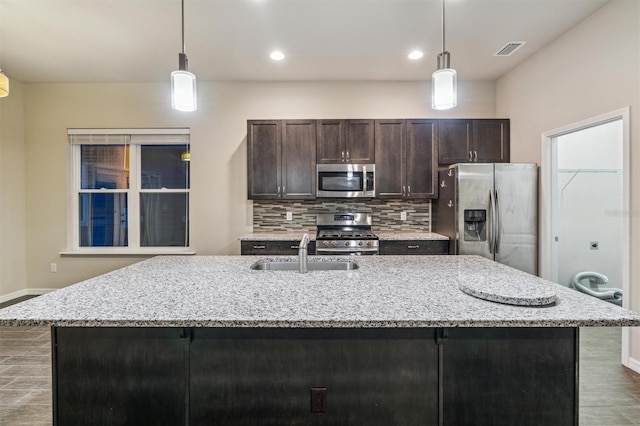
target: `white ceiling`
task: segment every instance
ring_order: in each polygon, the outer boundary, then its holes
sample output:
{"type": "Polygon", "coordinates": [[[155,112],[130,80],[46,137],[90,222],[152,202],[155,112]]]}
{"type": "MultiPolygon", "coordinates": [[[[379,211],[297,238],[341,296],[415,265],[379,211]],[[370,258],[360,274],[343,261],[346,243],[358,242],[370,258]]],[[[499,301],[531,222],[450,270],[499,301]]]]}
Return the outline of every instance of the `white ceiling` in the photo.
{"type": "MultiPolygon", "coordinates": [[[[441,0],[185,0],[185,32],[189,69],[202,80],[426,80],[436,68],[436,56],[441,48],[441,0]],[[288,57],[279,63],[269,59],[270,50],[281,49],[288,57]],[[425,56],[419,61],[408,61],[407,54],[415,48],[424,50],[425,56]]],[[[0,67],[10,77],[26,83],[47,82],[167,82],[169,73],[176,68],[181,47],[180,0],[0,0],[0,67]]],[[[463,80],[494,80],[604,5],[609,0],[446,0],[446,49],[451,52],[451,65],[463,80]],[[525,45],[510,57],[493,57],[494,53],[510,41],[527,41],[525,45]]]]}

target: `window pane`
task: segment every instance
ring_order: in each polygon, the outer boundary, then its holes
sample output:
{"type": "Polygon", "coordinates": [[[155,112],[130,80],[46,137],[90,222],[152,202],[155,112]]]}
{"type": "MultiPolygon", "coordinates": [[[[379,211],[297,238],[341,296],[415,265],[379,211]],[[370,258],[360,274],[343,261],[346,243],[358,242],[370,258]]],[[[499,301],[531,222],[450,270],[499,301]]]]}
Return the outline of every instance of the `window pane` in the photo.
{"type": "Polygon", "coordinates": [[[89,194],[85,193],[79,194],[80,242],[80,247],[122,247],[128,245],[127,219],[127,194],[121,193],[102,193],[98,194],[94,193],[89,194]]]}
{"type": "Polygon", "coordinates": [[[182,161],[182,154],[188,152],[188,145],[141,145],[141,189],[157,189],[161,188],[176,189],[184,189],[189,188],[189,161],[182,161]]]}
{"type": "Polygon", "coordinates": [[[81,189],[127,189],[129,185],[129,146],[123,145],[83,145],[81,148],[81,189]]]}
{"type": "Polygon", "coordinates": [[[169,194],[153,193],[142,193],[140,197],[141,222],[140,223],[140,245],[143,247],[149,247],[188,246],[188,194],[184,193],[173,193],[169,194]]]}

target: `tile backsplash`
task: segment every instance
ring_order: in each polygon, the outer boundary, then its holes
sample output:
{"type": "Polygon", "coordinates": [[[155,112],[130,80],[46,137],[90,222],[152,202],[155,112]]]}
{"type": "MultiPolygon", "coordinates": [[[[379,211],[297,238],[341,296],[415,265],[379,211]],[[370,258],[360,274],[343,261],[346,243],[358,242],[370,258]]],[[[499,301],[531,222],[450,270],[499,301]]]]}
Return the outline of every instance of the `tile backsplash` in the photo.
{"type": "Polygon", "coordinates": [[[361,200],[339,199],[321,199],[305,201],[253,201],[253,224],[254,232],[281,232],[307,230],[313,230],[316,226],[316,213],[348,212],[367,212],[372,214],[372,227],[374,232],[379,231],[430,232],[430,216],[431,202],[427,200],[381,200],[375,199],[361,200]],[[292,212],[292,220],[286,220],[286,212],[292,212]],[[406,212],[406,220],[400,220],[402,211],[406,212]]]}

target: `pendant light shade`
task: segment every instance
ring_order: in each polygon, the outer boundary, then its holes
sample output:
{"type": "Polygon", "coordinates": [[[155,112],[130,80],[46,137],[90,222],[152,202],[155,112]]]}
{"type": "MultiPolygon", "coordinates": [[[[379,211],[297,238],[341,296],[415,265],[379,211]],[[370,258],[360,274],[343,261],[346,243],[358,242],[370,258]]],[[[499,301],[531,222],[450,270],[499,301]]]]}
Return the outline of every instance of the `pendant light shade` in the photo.
{"type": "Polygon", "coordinates": [[[172,108],[179,111],[185,111],[189,112],[197,110],[196,78],[194,74],[188,71],[188,60],[185,53],[184,30],[184,0],[182,0],[182,51],[179,55],[179,70],[171,72],[171,86],[172,108]]]}
{"type": "Polygon", "coordinates": [[[7,76],[0,71],[0,97],[5,97],[9,95],[9,80],[7,76]]]}
{"type": "Polygon", "coordinates": [[[450,53],[445,50],[445,9],[444,0],[442,0],[442,51],[437,58],[437,69],[432,76],[432,108],[438,110],[444,110],[454,108],[457,104],[457,72],[450,67],[450,53]]]}
{"type": "Polygon", "coordinates": [[[433,73],[432,78],[432,108],[438,110],[444,110],[454,108],[457,104],[457,72],[453,69],[449,67],[449,52],[444,52],[438,55],[438,70],[433,73]]]}

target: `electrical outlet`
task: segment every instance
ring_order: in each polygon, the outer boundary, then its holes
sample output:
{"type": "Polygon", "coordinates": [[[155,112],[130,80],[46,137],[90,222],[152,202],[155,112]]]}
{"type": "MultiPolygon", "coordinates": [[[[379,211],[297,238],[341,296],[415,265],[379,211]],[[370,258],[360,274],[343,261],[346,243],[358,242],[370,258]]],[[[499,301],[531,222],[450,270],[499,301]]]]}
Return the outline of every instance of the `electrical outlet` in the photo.
{"type": "Polygon", "coordinates": [[[323,387],[319,387],[317,388],[311,388],[311,413],[327,413],[327,388],[323,387]]]}
{"type": "Polygon", "coordinates": [[[292,212],[288,211],[287,213],[286,211],[286,220],[291,221],[292,219],[292,212]]]}
{"type": "Polygon", "coordinates": [[[406,211],[402,211],[400,214],[400,220],[402,221],[406,221],[407,219],[407,213],[406,211]]]}
{"type": "Polygon", "coordinates": [[[57,272],[57,264],[55,263],[51,263],[50,266],[50,272],[54,273],[57,272]]]}

